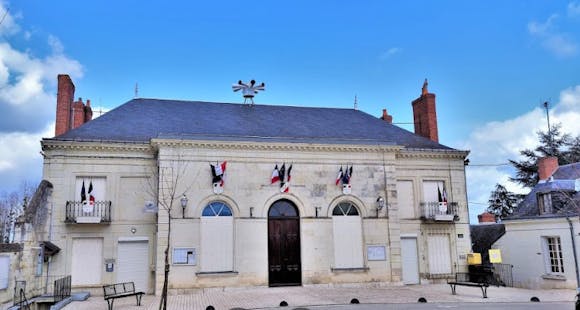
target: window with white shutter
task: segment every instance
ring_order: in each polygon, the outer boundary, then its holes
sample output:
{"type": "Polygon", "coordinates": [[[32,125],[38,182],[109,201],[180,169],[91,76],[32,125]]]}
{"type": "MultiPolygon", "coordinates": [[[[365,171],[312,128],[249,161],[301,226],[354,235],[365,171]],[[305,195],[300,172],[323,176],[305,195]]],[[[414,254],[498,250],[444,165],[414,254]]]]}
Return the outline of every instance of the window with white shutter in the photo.
{"type": "Polygon", "coordinates": [[[205,207],[202,212],[201,223],[201,241],[200,256],[201,272],[216,272],[233,271],[233,217],[232,212],[229,206],[222,202],[212,202],[205,207]]]}
{"type": "Polygon", "coordinates": [[[334,252],[334,268],[364,268],[362,237],[362,222],[359,211],[355,205],[349,202],[342,202],[335,207],[332,214],[333,222],[334,252]]]}

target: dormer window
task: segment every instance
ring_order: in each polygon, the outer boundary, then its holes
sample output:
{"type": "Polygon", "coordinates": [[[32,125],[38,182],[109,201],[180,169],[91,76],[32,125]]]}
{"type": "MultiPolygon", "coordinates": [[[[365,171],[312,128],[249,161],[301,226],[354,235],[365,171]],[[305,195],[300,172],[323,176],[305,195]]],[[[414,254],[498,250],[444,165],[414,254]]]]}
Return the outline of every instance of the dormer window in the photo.
{"type": "Polygon", "coordinates": [[[552,201],[552,197],[551,193],[542,193],[538,194],[537,199],[539,211],[540,214],[549,214],[553,213],[552,201]]]}

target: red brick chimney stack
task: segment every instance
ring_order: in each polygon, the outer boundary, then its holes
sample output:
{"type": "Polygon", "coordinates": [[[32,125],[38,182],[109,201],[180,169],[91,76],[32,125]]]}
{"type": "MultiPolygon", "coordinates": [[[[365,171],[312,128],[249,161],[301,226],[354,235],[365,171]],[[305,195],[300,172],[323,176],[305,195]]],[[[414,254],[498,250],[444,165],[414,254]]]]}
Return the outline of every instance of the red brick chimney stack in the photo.
{"type": "Polygon", "coordinates": [[[559,166],[558,163],[558,158],[556,157],[543,157],[538,160],[537,166],[538,164],[538,176],[540,181],[544,181],[550,178],[555,171],[556,171],[559,166]]]}
{"type": "Polygon", "coordinates": [[[74,99],[75,87],[70,77],[65,74],[59,74],[57,78],[58,82],[57,99],[55,133],[55,137],[63,134],[70,130],[78,127],[92,119],[92,109],[90,106],[90,102],[88,99],[86,106],[80,97],[78,101],[73,102],[74,99]]]}
{"type": "Polygon", "coordinates": [[[428,92],[428,82],[426,78],[422,88],[421,96],[412,102],[414,122],[415,134],[425,137],[433,141],[438,142],[438,133],[435,98],[435,94],[428,92]]]}
{"type": "Polygon", "coordinates": [[[85,118],[84,121],[85,123],[91,120],[92,120],[93,112],[90,104],[90,100],[87,99],[87,101],[86,105],[84,109],[84,114],[85,118]]]}
{"type": "Polygon", "coordinates": [[[488,212],[484,212],[484,213],[478,215],[478,220],[480,224],[485,223],[496,223],[496,216],[493,214],[488,212]]]}
{"type": "Polygon", "coordinates": [[[381,117],[379,118],[389,123],[390,124],[392,124],[393,116],[388,114],[387,111],[387,109],[383,109],[382,112],[383,112],[381,117]]]}
{"type": "Polygon", "coordinates": [[[71,128],[71,112],[75,89],[75,87],[72,81],[68,75],[59,74],[57,78],[58,82],[56,114],[55,135],[56,136],[63,134],[71,128]]]}

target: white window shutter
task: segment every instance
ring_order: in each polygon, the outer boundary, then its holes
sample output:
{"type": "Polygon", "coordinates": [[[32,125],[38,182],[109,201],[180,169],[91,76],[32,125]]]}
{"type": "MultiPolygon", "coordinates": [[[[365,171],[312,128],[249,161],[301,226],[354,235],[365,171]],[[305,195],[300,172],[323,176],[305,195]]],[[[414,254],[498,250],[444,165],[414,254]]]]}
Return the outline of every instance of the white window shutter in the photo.
{"type": "Polygon", "coordinates": [[[397,183],[397,198],[399,214],[399,219],[412,219],[416,218],[415,213],[414,198],[413,185],[412,181],[408,180],[398,180],[397,183]]]}
{"type": "Polygon", "coordinates": [[[333,216],[334,255],[335,261],[334,268],[360,268],[364,267],[364,264],[362,248],[362,228],[360,216],[333,216]]]}
{"type": "Polygon", "coordinates": [[[201,218],[201,241],[200,258],[201,268],[203,272],[210,272],[233,271],[233,216],[205,216],[201,218]]]}

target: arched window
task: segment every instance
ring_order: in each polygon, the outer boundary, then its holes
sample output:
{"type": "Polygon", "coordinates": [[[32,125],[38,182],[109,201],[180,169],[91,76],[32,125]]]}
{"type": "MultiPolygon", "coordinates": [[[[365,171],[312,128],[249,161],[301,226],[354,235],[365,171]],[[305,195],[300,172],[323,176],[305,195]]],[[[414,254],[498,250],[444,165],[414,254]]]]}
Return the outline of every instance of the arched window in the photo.
{"type": "Polygon", "coordinates": [[[337,204],[333,209],[332,215],[333,221],[334,251],[334,268],[364,268],[362,238],[362,222],[359,211],[356,205],[349,201],[345,201],[337,204]]]}
{"type": "Polygon", "coordinates": [[[231,208],[223,202],[219,201],[210,202],[203,210],[201,220],[201,234],[200,263],[202,272],[216,272],[233,271],[233,217],[231,208]]]}
{"type": "Polygon", "coordinates": [[[232,216],[232,214],[231,210],[225,203],[221,202],[213,202],[209,204],[203,209],[202,216],[232,216]]]}
{"type": "Polygon", "coordinates": [[[280,200],[276,202],[275,202],[269,210],[268,215],[270,217],[298,217],[298,213],[293,203],[287,200],[280,200]]]}
{"type": "Polygon", "coordinates": [[[337,205],[333,210],[332,216],[338,216],[342,215],[347,216],[358,216],[359,214],[358,210],[355,205],[349,202],[342,202],[337,205]]]}

